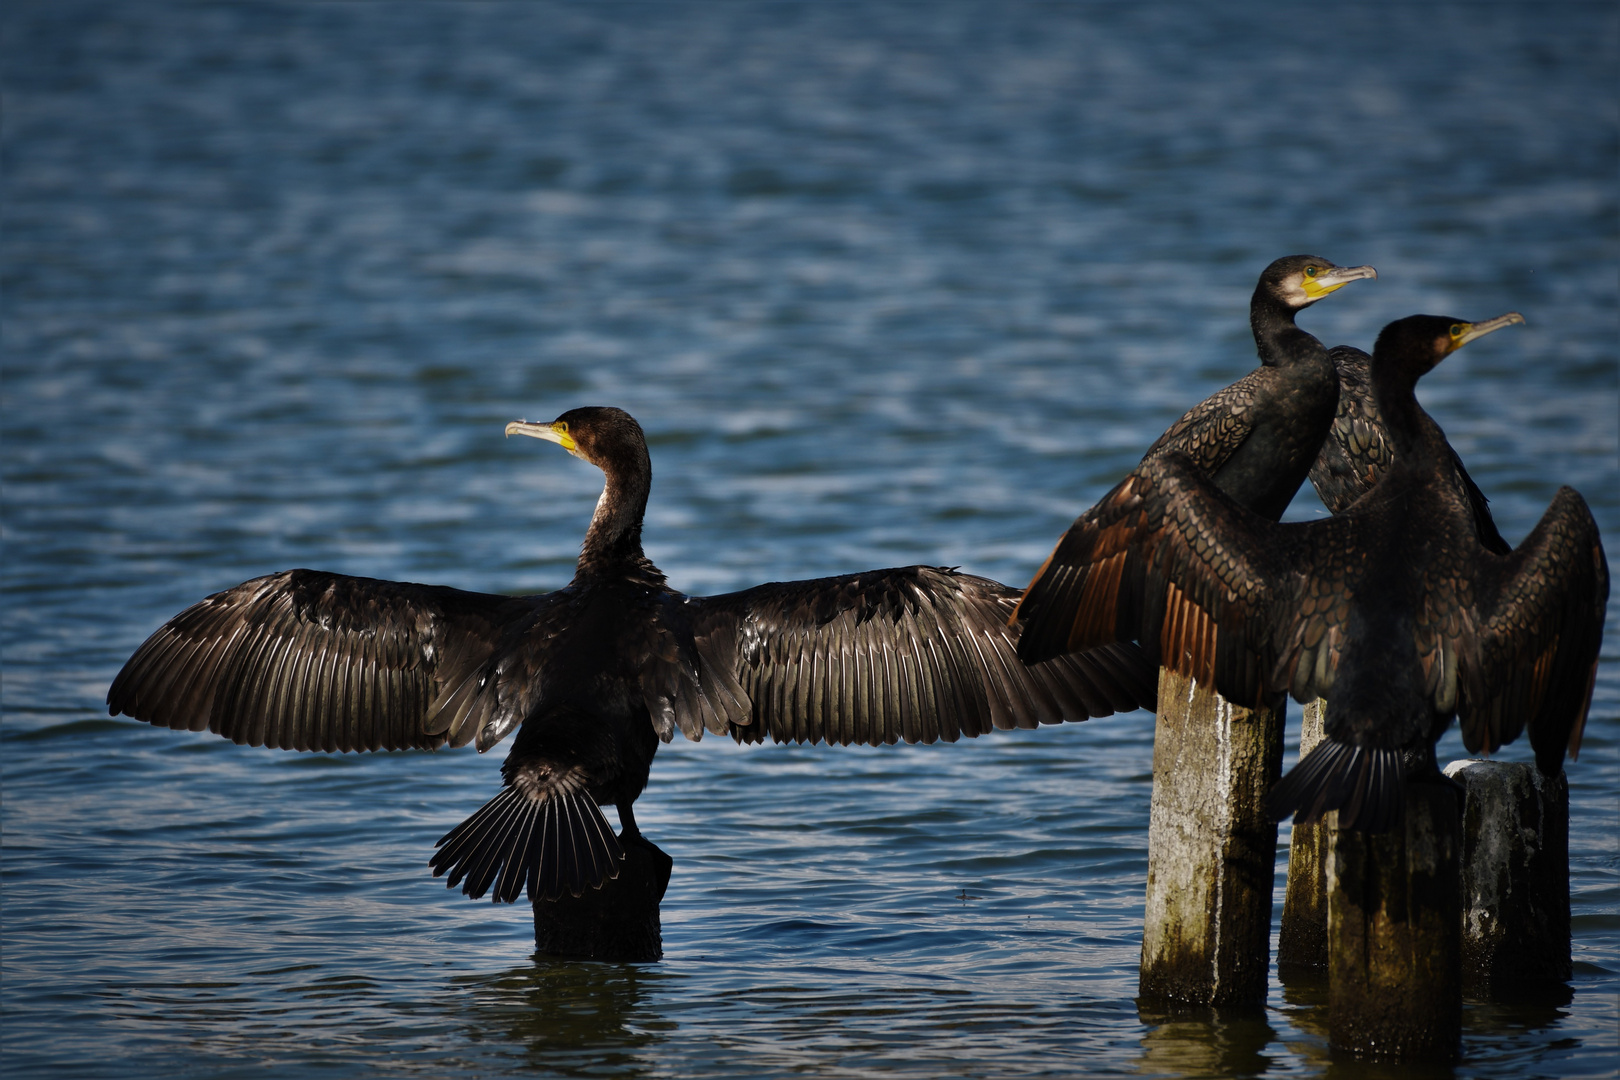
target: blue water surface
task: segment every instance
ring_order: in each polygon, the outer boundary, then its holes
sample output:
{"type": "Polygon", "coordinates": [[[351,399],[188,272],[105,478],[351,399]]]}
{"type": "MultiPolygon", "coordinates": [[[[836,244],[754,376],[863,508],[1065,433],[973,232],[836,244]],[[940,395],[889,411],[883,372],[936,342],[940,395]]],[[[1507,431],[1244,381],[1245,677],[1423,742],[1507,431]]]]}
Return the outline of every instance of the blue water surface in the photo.
{"type": "MultiPolygon", "coordinates": [[[[677,865],[663,908],[666,959],[653,966],[570,964],[535,958],[528,909],[470,902],[427,875],[432,842],[496,790],[499,754],[296,755],[106,718],[104,692],[122,662],[161,621],[211,591],[291,566],[514,593],[566,583],[601,477],[550,446],[500,438],[503,424],[594,403],[624,406],[647,428],[655,467],[647,552],[688,593],[925,561],[1024,584],[1072,517],[1104,492],[1182,410],[1254,365],[1245,305],[1261,267],[1300,250],[1380,270],[1301,317],[1323,340],[1369,346],[1381,324],[1419,310],[1476,319],[1518,309],[1528,321],[1452,357],[1419,388],[1517,542],[1563,483],[1581,489],[1619,552],[1620,18],[1613,4],[656,3],[130,4],[13,0],[5,6],[0,232],[3,440],[3,1069],[15,1077],[708,1076],[1431,1075],[1331,1059],[1321,988],[1275,987],[1263,1013],[1171,1017],[1137,1009],[1153,720],[1145,712],[951,746],[860,750],[675,743],[661,750],[637,817],[677,865]]],[[[1554,1008],[1467,1005],[1461,1077],[1612,1075],[1620,1048],[1620,610],[1615,605],[1572,795],[1573,999],[1554,1008]]],[[[1291,516],[1324,513],[1307,489],[1291,516]]]]}

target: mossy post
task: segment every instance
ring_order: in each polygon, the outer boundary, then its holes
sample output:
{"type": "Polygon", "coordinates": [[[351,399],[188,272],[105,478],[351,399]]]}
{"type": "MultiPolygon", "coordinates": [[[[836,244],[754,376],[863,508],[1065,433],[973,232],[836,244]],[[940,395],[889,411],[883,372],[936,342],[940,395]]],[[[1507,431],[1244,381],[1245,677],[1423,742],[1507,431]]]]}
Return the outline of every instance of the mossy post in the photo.
{"type": "MultiPolygon", "coordinates": [[[[1306,825],[1296,824],[1292,826],[1288,870],[1277,957],[1279,976],[1286,979],[1289,973],[1326,972],[1328,964],[1327,927],[1327,865],[1329,838],[1327,824],[1320,822],[1306,825]]],[[[1302,760],[1324,737],[1326,703],[1319,699],[1304,707],[1299,752],[1302,760]]]]}
{"type": "Polygon", "coordinates": [[[1459,1050],[1461,1029],[1461,815],[1457,790],[1444,782],[1406,782],[1402,820],[1384,834],[1332,829],[1329,865],[1328,908],[1330,1044],[1358,1055],[1398,1061],[1454,1061],[1459,1050]]]}
{"type": "Polygon", "coordinates": [[[1495,1000],[1562,999],[1572,974],[1568,845],[1569,809],[1567,776],[1547,777],[1534,764],[1465,760],[1451,763],[1444,772],[1464,787],[1461,950],[1463,983],[1470,993],[1495,1000]]]}
{"type": "Polygon", "coordinates": [[[604,883],[600,890],[587,890],[582,896],[536,901],[533,906],[537,952],[555,957],[625,962],[651,962],[662,958],[661,925],[658,909],[672,873],[673,859],[645,838],[628,841],[620,836],[626,855],[617,877],[604,883]]]}
{"type": "Polygon", "coordinates": [[[1283,716],[1281,710],[1248,710],[1231,704],[1187,677],[1161,669],[1154,751],[1146,908],[1139,988],[1142,999],[1203,1005],[1260,1005],[1265,999],[1269,968],[1269,943],[1277,829],[1262,800],[1281,772],[1283,716]]]}

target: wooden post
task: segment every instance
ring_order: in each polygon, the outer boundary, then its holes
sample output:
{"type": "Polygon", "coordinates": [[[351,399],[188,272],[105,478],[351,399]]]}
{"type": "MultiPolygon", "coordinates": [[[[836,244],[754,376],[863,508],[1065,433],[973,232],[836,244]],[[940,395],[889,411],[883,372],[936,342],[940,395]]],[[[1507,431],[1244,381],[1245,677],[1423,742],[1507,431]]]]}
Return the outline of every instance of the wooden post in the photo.
{"type": "Polygon", "coordinates": [[[1566,776],[1546,777],[1532,764],[1467,760],[1450,763],[1445,774],[1464,785],[1461,952],[1463,983],[1473,994],[1502,1001],[1551,996],[1562,1000],[1572,975],[1568,843],[1569,808],[1566,776]]]}
{"type": "Polygon", "coordinates": [[[1139,988],[1143,999],[1207,1005],[1264,1003],[1269,969],[1269,942],[1277,827],[1263,805],[1263,797],[1280,776],[1282,752],[1282,710],[1238,708],[1184,676],[1161,669],[1154,753],[1146,908],[1139,988]]]}
{"type": "Polygon", "coordinates": [[[1461,932],[1461,817],[1457,792],[1445,783],[1406,783],[1403,820],[1385,834],[1333,829],[1329,865],[1328,907],[1330,1044],[1356,1054],[1403,1061],[1452,1061],[1457,1057],[1461,1031],[1461,979],[1459,951],[1461,932]]]}
{"type": "MultiPolygon", "coordinates": [[[[1296,824],[1292,827],[1289,862],[1277,960],[1279,977],[1286,980],[1290,974],[1325,972],[1328,966],[1327,928],[1327,864],[1329,836],[1325,822],[1306,825],[1296,824]]],[[[1320,699],[1304,706],[1299,758],[1304,758],[1325,736],[1326,703],[1320,699]]]]}
{"type": "Polygon", "coordinates": [[[661,926],[658,909],[671,875],[673,860],[647,839],[627,840],[620,836],[626,855],[617,878],[605,882],[601,890],[587,890],[582,896],[536,901],[533,906],[537,951],[555,957],[628,962],[651,962],[662,958],[661,926]]]}

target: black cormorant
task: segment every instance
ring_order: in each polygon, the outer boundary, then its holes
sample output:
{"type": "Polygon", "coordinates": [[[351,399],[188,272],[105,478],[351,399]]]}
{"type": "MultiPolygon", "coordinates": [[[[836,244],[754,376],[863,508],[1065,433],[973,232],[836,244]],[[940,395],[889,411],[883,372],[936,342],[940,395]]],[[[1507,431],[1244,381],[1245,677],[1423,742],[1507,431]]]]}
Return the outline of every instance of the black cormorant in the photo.
{"type": "Polygon", "coordinates": [[[1322,696],[1329,702],[1325,739],[1279,782],[1268,799],[1274,813],[1307,822],[1337,808],[1340,827],[1379,831],[1399,818],[1402,776],[1436,778],[1433,745],[1456,714],[1470,752],[1491,751],[1527,728],[1540,770],[1553,775],[1579,746],[1596,670],[1609,583],[1598,527],[1582,497],[1562,487],[1530,536],[1507,556],[1489,551],[1478,536],[1474,510],[1457,485],[1447,442],[1415,400],[1415,381],[1457,347],[1523,318],[1513,313],[1478,324],[1432,316],[1411,316],[1383,328],[1370,361],[1373,396],[1393,445],[1393,460],[1381,482],[1340,514],[1308,523],[1275,524],[1243,508],[1181,453],[1146,461],[1069,529],[1020,602],[1023,631],[1074,649],[1135,637],[1151,658],[1209,685],[1237,704],[1258,703],[1286,690],[1303,703],[1322,696]]]}
{"type": "Polygon", "coordinates": [[[1295,314],[1352,281],[1377,276],[1373,266],[1340,267],[1318,256],[1296,255],[1275,260],[1261,274],[1250,303],[1250,323],[1262,365],[1190,409],[1150,447],[1143,460],[1174,450],[1186,454],[1235,500],[1272,521],[1280,518],[1305,478],[1331,423],[1338,395],[1338,379],[1321,341],[1295,325],[1295,314]]]}
{"type": "MultiPolygon", "coordinates": [[[[1334,418],[1340,382],[1323,343],[1295,325],[1295,314],[1354,280],[1377,277],[1373,266],[1340,267],[1316,255],[1295,255],[1276,259],[1263,270],[1250,301],[1250,324],[1262,365],[1194,406],[1159,437],[1143,456],[1143,462],[1171,453],[1183,454],[1238,503],[1272,521],[1279,520],[1311,469],[1334,418]]],[[[1017,653],[1027,663],[1038,663],[1069,651],[1063,638],[1024,627],[1017,653]]]]}
{"type": "MultiPolygon", "coordinates": [[[[1339,377],[1339,398],[1335,417],[1309,477],[1322,502],[1331,512],[1340,513],[1368,491],[1384,475],[1393,459],[1393,443],[1386,431],[1373,396],[1369,374],[1370,356],[1359,348],[1339,345],[1328,351],[1339,377]]],[[[1458,454],[1447,444],[1453,482],[1471,507],[1481,545],[1496,554],[1507,555],[1512,549],[1498,531],[1484,495],[1468,473],[1458,454]]],[[[1419,422],[1434,427],[1436,435],[1443,440],[1445,435],[1425,412],[1419,422]]]]}
{"type": "Polygon", "coordinates": [[[916,566],[759,587],[713,597],[687,597],[669,588],[640,545],[652,470],[642,430],[630,415],[616,408],[582,408],[547,423],[513,422],[506,431],[550,440],[602,470],[606,479],[571,584],[550,594],[513,597],[291,569],[210,596],[171,619],[137,650],[110,687],[109,710],[170,728],[212,731],[243,744],[302,750],[430,749],[446,742],[488,750],[516,727],[500,793],[441,840],[430,864],[476,898],[492,888],[497,901],[576,894],[616,875],[624,841],[640,838],[630,807],[645,785],[658,740],[684,734],[766,732],[779,741],[875,744],[945,740],[1154,706],[1157,671],[1134,645],[1106,647],[1029,669],[1018,661],[1008,621],[1019,591],[950,569],[916,566]],[[598,805],[616,805],[623,835],[616,839],[598,805]]]}

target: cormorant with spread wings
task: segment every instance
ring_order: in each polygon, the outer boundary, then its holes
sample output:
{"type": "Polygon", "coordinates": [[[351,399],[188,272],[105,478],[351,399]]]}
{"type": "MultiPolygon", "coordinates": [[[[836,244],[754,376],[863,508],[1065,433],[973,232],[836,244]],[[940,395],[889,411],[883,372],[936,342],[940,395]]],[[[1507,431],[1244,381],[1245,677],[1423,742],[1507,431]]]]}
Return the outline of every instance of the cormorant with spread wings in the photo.
{"type": "Polygon", "coordinates": [[[1019,591],[950,569],[915,566],[754,588],[712,597],[687,597],[669,588],[640,545],[652,470],[642,430],[630,415],[616,408],[581,408],[546,423],[513,422],[506,431],[550,440],[603,470],[605,481],[571,584],[553,593],[513,597],[291,569],[210,596],[168,621],[137,650],[110,687],[109,710],[170,728],[213,731],[242,745],[329,751],[475,746],[484,752],[517,729],[498,794],[440,841],[430,865],[475,898],[491,890],[498,901],[577,894],[617,875],[625,843],[640,839],[632,812],[660,739],[728,732],[739,738],[868,745],[946,740],[1155,706],[1157,671],[1134,645],[1114,644],[1026,669],[1007,624],[1019,591]],[[598,806],[616,805],[623,833],[616,838],[598,806]]]}

